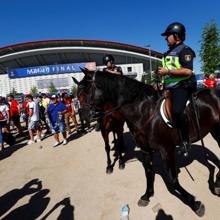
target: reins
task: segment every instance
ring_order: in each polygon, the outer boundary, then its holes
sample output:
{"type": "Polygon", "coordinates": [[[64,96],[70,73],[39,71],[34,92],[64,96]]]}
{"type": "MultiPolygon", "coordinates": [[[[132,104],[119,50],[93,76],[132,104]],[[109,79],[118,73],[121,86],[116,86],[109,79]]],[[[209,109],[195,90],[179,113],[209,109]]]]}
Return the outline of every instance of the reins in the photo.
{"type": "MultiPolygon", "coordinates": [[[[88,104],[86,104],[90,107],[94,107],[94,103],[91,102],[92,99],[93,101],[92,97],[94,97],[95,91],[97,87],[96,86],[95,81],[96,75],[96,71],[95,71],[91,81],[91,91],[90,95],[91,94],[89,98],[90,99],[88,104]]],[[[112,113],[117,111],[121,106],[121,105],[114,107],[110,110],[106,111],[103,111],[101,110],[102,115],[97,117],[97,119],[102,117],[105,116],[111,115],[112,113]]]]}
{"type": "Polygon", "coordinates": [[[202,136],[200,131],[201,129],[199,121],[199,116],[198,107],[195,100],[196,96],[194,92],[191,96],[191,98],[192,108],[195,114],[196,124],[197,129],[195,130],[197,130],[197,134],[200,141],[201,141],[203,152],[204,157],[207,164],[208,164],[208,160],[205,150],[206,149],[205,146],[202,136]]]}

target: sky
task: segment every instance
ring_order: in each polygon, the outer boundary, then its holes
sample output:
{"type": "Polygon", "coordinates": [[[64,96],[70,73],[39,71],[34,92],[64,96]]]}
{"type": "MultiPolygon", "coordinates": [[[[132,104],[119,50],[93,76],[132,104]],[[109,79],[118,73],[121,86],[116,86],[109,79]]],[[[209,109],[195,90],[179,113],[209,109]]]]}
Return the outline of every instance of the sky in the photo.
{"type": "Polygon", "coordinates": [[[220,0],[180,0],[171,0],[167,1],[157,0],[148,1],[148,0],[123,1],[117,0],[95,0],[91,1],[85,0],[11,0],[0,0],[0,47],[26,42],[44,40],[64,39],[105,40],[129,44],[143,47],[147,45],[151,45],[151,49],[162,53],[167,50],[167,45],[165,40],[160,35],[171,22],[180,22],[184,24],[186,28],[186,39],[185,43],[191,47],[196,53],[197,57],[194,63],[195,72],[200,73],[201,65],[199,54],[201,36],[204,25],[208,23],[213,19],[220,28],[220,0]]]}

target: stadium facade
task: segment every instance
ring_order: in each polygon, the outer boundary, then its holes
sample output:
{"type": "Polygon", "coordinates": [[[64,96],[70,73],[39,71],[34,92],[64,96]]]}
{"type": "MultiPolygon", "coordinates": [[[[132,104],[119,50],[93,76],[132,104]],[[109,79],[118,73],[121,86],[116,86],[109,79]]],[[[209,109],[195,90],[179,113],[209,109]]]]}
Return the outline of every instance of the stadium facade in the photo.
{"type": "Polygon", "coordinates": [[[102,69],[103,67],[102,59],[105,54],[111,54],[114,56],[116,65],[121,66],[124,74],[132,77],[138,80],[142,79],[143,74],[150,73],[150,70],[155,70],[161,62],[162,54],[148,48],[140,47],[126,44],[107,41],[87,40],[48,40],[46,41],[40,41],[30,42],[8,46],[0,48],[0,82],[1,80],[0,95],[4,96],[8,94],[13,90],[17,92],[27,94],[33,87],[37,87],[39,92],[47,92],[50,85],[52,84],[59,90],[66,89],[70,89],[74,84],[71,77],[73,76],[80,80],[82,79],[83,75],[80,68],[86,67],[92,70],[98,68],[102,69]]]}

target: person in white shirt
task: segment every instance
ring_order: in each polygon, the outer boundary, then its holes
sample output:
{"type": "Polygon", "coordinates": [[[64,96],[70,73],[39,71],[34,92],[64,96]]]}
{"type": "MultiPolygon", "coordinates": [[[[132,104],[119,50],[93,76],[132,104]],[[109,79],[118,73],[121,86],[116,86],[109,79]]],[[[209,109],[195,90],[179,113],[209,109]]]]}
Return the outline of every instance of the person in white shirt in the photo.
{"type": "Polygon", "coordinates": [[[29,109],[29,121],[28,128],[30,139],[28,142],[28,144],[33,144],[35,142],[34,139],[33,130],[36,130],[37,134],[37,138],[36,141],[39,142],[41,141],[41,129],[39,119],[39,106],[38,102],[33,100],[33,96],[32,95],[28,95],[27,97],[29,109]]]}
{"type": "Polygon", "coordinates": [[[3,102],[3,99],[1,95],[0,97],[0,147],[3,151],[4,147],[4,140],[2,130],[3,132],[3,130],[9,122],[9,109],[7,105],[3,102]]]}

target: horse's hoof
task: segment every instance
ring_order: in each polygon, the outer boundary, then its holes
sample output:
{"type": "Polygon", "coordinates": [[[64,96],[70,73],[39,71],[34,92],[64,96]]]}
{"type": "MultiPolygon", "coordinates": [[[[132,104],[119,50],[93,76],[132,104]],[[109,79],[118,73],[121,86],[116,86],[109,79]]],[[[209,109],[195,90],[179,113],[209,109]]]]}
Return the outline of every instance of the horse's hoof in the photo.
{"type": "Polygon", "coordinates": [[[217,174],[215,183],[214,184],[214,193],[219,196],[220,196],[220,179],[219,174],[217,174]]]}
{"type": "Polygon", "coordinates": [[[106,174],[112,174],[113,170],[113,167],[107,167],[106,170],[106,174]]]}
{"type": "Polygon", "coordinates": [[[119,169],[122,170],[125,168],[125,163],[119,163],[119,169]]]}
{"type": "Polygon", "coordinates": [[[214,193],[219,196],[220,196],[220,186],[218,185],[216,186],[214,186],[214,193]]]}
{"type": "Polygon", "coordinates": [[[149,204],[149,200],[147,200],[139,199],[138,204],[139,207],[145,207],[149,204]]]}
{"type": "Polygon", "coordinates": [[[196,201],[195,204],[194,210],[196,214],[200,217],[204,216],[205,212],[205,207],[200,201],[196,201]]]}

